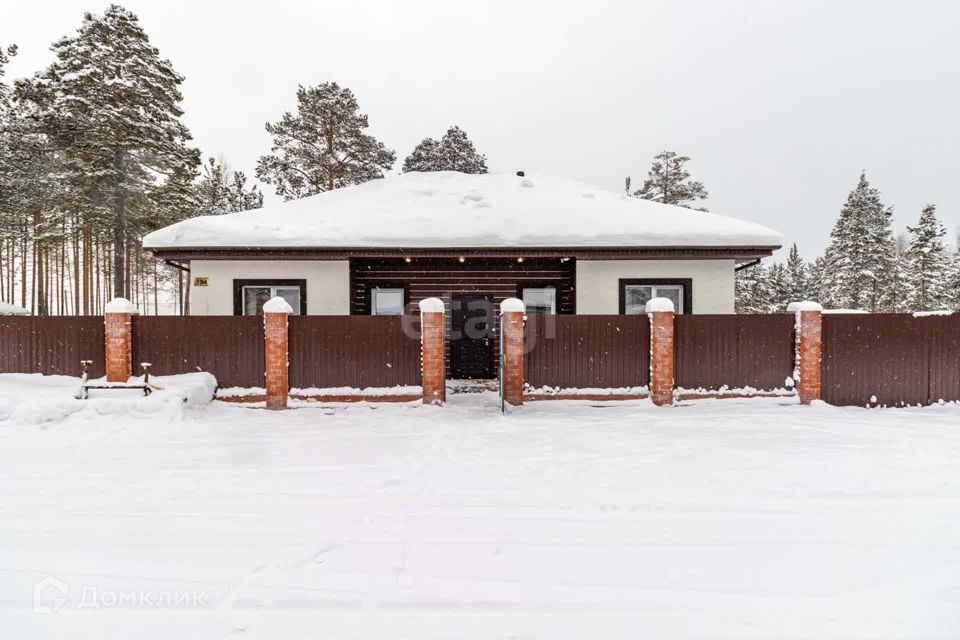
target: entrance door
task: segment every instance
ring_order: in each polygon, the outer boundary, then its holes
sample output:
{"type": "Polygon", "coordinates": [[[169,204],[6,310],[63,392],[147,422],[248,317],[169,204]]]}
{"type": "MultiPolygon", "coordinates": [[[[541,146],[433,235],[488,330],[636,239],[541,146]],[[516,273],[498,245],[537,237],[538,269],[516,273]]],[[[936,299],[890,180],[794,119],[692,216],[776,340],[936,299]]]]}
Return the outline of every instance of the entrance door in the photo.
{"type": "Polygon", "coordinates": [[[453,294],[451,302],[451,377],[455,379],[486,379],[493,378],[494,330],[493,302],[492,297],[463,293],[453,294]]]}

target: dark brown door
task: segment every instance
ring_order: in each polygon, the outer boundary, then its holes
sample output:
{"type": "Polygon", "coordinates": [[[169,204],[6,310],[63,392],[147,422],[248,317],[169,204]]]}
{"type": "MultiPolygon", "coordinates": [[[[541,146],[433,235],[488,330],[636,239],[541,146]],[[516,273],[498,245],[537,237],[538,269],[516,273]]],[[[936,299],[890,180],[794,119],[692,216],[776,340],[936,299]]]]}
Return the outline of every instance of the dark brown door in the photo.
{"type": "Polygon", "coordinates": [[[452,294],[451,339],[451,377],[455,379],[488,379],[494,377],[494,327],[493,302],[491,297],[472,294],[452,294]]]}

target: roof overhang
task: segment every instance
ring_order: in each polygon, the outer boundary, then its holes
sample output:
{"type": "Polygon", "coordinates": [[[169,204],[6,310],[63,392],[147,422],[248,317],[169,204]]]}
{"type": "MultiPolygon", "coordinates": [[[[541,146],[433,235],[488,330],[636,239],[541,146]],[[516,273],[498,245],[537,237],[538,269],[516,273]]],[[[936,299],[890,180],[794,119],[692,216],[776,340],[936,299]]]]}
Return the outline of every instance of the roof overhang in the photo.
{"type": "Polygon", "coordinates": [[[767,257],[781,246],[705,247],[690,246],[684,247],[526,247],[504,248],[380,248],[358,247],[312,248],[290,247],[199,247],[149,248],[154,256],[160,259],[183,261],[196,260],[279,260],[331,260],[357,258],[396,258],[413,257],[452,258],[467,256],[491,258],[542,257],[589,259],[733,259],[737,260],[767,257]]]}

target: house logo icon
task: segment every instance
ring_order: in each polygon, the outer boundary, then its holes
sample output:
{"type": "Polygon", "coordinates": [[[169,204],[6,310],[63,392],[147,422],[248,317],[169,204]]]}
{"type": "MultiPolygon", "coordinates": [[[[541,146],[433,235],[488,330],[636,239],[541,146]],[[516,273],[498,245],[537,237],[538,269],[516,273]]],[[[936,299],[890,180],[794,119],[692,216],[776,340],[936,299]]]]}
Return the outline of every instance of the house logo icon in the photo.
{"type": "Polygon", "coordinates": [[[62,580],[55,576],[48,576],[35,584],[33,588],[33,612],[39,614],[52,614],[57,612],[66,604],[68,595],[70,590],[68,585],[62,580]]]}

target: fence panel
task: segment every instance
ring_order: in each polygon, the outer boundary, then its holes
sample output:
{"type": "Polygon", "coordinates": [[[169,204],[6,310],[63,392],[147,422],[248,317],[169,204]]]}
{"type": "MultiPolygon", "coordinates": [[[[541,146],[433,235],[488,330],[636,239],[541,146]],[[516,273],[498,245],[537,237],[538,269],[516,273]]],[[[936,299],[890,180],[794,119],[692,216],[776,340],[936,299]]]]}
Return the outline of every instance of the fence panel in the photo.
{"type": "Polygon", "coordinates": [[[960,400],[960,316],[913,317],[907,314],[824,314],[823,319],[823,360],[822,391],[823,399],[831,404],[863,406],[873,404],[892,406],[907,404],[927,404],[941,400],[960,400]]]}
{"type": "Polygon", "coordinates": [[[419,385],[421,381],[419,327],[417,318],[396,316],[291,316],[289,322],[289,383],[291,388],[317,387],[321,388],[342,387],[366,388],[371,387],[390,387],[400,385],[419,385]]]}
{"type": "Polygon", "coordinates": [[[47,375],[79,376],[82,371],[80,360],[93,360],[90,371],[92,377],[104,376],[104,319],[100,316],[0,316],[0,373],[39,373],[47,375]]]}
{"type": "Polygon", "coordinates": [[[650,322],[647,315],[556,315],[548,316],[531,314],[528,318],[525,334],[524,380],[533,387],[588,388],[619,388],[649,385],[650,322]]]}
{"type": "Polygon", "coordinates": [[[133,316],[133,343],[132,356],[135,375],[140,373],[139,363],[145,361],[152,363],[151,372],[156,375],[167,375],[201,371],[209,372],[216,376],[219,387],[265,387],[264,337],[263,318],[251,316],[133,316]]]}
{"type": "Polygon", "coordinates": [[[717,390],[725,386],[731,388],[751,387],[760,390],[783,388],[787,378],[793,374],[795,351],[795,317],[791,314],[771,315],[679,315],[675,317],[675,385],[680,388],[717,390]]]}

